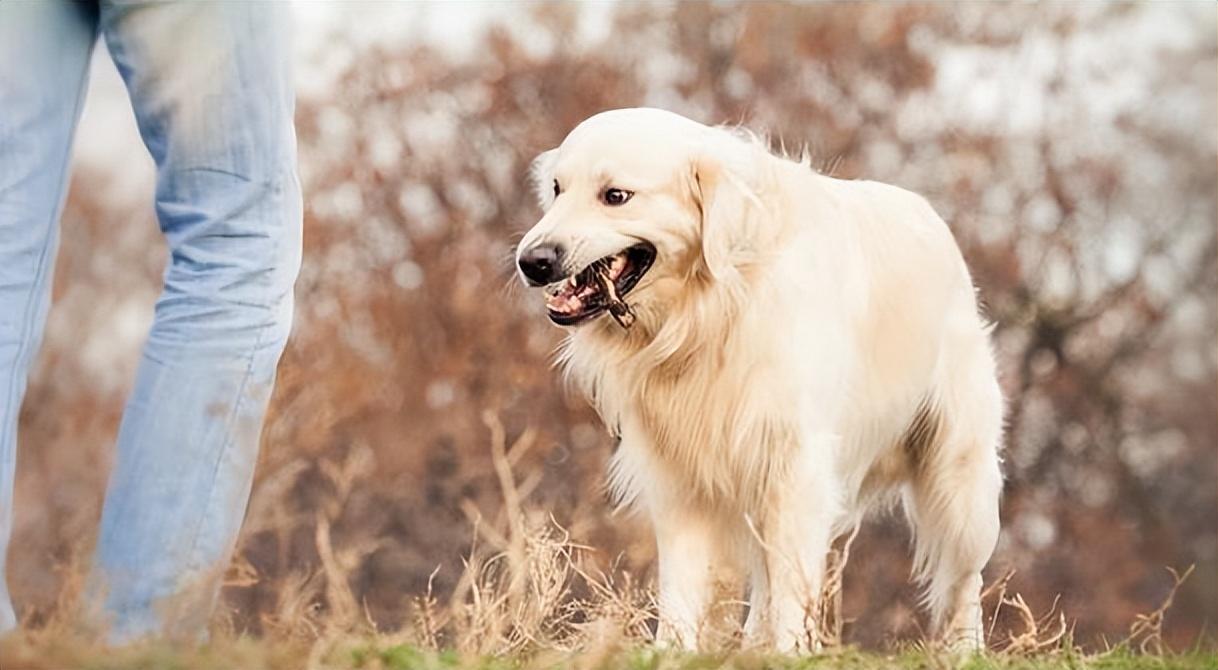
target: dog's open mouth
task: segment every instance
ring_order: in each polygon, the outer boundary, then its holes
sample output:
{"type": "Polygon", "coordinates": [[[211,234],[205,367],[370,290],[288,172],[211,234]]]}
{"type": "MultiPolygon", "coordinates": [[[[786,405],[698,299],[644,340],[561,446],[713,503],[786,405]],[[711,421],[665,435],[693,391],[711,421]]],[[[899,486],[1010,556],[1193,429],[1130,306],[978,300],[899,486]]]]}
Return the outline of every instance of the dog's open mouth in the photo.
{"type": "Polygon", "coordinates": [[[546,305],[550,319],[558,325],[569,326],[584,322],[607,310],[626,329],[634,323],[634,314],[624,298],[638,283],[652,265],[656,255],[655,247],[649,243],[644,242],[628,248],[614,255],[598,259],[578,273],[546,287],[546,305]]]}

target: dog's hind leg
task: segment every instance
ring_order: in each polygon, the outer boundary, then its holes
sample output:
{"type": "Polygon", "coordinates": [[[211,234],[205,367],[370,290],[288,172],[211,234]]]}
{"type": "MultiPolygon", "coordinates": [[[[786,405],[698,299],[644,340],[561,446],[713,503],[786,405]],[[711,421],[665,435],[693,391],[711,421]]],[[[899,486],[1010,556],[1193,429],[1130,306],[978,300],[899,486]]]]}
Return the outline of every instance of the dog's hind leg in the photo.
{"type": "Polygon", "coordinates": [[[915,575],[925,588],[924,601],[932,615],[933,631],[942,642],[957,650],[980,650],[985,646],[980,597],[982,582],[981,572],[995,548],[999,532],[999,502],[1002,486],[998,453],[1002,429],[1002,402],[987,344],[978,344],[974,349],[975,359],[962,361],[966,365],[944,366],[951,371],[940,391],[920,407],[906,435],[905,445],[914,466],[914,475],[905,494],[905,508],[913,526],[916,544],[915,575]]]}

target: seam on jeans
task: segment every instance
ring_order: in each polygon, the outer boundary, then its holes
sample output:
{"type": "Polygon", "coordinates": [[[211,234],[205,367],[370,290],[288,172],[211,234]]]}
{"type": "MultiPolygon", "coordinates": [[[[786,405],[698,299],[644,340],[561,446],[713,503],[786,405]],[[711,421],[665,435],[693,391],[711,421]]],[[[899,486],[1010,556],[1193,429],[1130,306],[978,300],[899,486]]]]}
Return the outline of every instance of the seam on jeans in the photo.
{"type": "MultiPolygon", "coordinates": [[[[42,245],[42,249],[35,269],[32,288],[27,296],[23,314],[23,324],[15,360],[16,365],[21,366],[22,359],[29,353],[34,327],[34,308],[41,284],[45,283],[46,279],[39,279],[46,272],[49,253],[67,193],[73,139],[87,92],[85,87],[89,74],[91,54],[86,57],[85,65],[77,82],[75,104],[68,138],[60,161],[61,168],[56,198],[53,204],[42,245]]],[[[13,422],[17,423],[19,414],[18,387],[28,382],[28,364],[10,379],[5,399],[5,411],[13,413],[13,422]]],[[[12,449],[14,461],[16,457],[17,437],[14,429],[12,449]]],[[[0,557],[0,566],[4,558],[0,557]]]]}
{"type": "MultiPolygon", "coordinates": [[[[260,329],[248,358],[245,372],[238,387],[238,396],[226,424],[226,442],[219,452],[212,470],[211,480],[203,510],[203,515],[196,527],[186,558],[186,573],[193,579],[205,567],[204,562],[198,555],[202,531],[209,517],[208,513],[214,502],[219,469],[232,448],[236,439],[235,435],[240,411],[246,401],[246,390],[253,372],[254,360],[262,346],[266,333],[276,325],[273,318],[260,329]]],[[[271,258],[272,267],[279,257],[284,239],[283,230],[275,242],[271,258]]],[[[274,300],[269,300],[259,306],[263,309],[271,309],[274,304],[274,300]]],[[[282,190],[270,191],[276,196],[276,200],[282,200],[282,190]]],[[[261,423],[256,439],[261,443],[261,423]]],[[[266,283],[270,284],[274,276],[268,276],[266,283]]],[[[238,538],[234,537],[234,546],[238,538]]]]}

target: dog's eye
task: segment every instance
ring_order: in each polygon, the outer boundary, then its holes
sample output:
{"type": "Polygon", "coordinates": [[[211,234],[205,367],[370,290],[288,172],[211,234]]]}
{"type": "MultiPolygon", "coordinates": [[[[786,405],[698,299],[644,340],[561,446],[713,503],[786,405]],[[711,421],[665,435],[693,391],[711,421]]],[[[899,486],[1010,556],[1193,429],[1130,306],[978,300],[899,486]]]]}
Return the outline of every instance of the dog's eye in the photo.
{"type": "Polygon", "coordinates": [[[561,191],[560,185],[557,180],[554,180],[553,185],[553,189],[554,197],[556,198],[560,195],[561,191]]]}
{"type": "Polygon", "coordinates": [[[616,188],[608,188],[603,192],[602,197],[604,204],[611,206],[619,206],[624,204],[631,199],[634,194],[633,192],[616,188]]]}

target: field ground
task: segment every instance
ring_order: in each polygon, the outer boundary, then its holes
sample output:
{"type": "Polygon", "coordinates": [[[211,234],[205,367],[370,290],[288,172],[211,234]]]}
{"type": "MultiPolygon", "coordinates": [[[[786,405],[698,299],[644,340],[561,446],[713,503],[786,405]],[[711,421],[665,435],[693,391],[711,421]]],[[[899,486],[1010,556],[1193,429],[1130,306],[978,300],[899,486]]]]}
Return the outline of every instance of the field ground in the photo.
{"type": "Polygon", "coordinates": [[[425,651],[413,646],[354,636],[327,643],[279,642],[240,637],[194,648],[148,645],[111,649],[69,643],[31,634],[21,634],[0,643],[0,666],[7,670],[306,670],[557,670],[570,668],[582,670],[806,670],[818,669],[875,670],[891,668],[927,669],[960,668],[971,670],[1119,670],[1142,668],[1191,670],[1218,669],[1218,653],[1199,649],[1184,653],[1142,654],[1121,648],[1098,654],[1083,654],[1061,647],[1051,651],[1028,654],[997,653],[960,659],[918,648],[889,653],[865,652],[847,648],[813,657],[789,657],[746,654],[696,655],[662,651],[640,646],[574,652],[541,650],[515,656],[470,656],[451,651],[425,651]]]}
{"type": "MultiPolygon", "coordinates": [[[[334,558],[324,524],[319,539],[323,558],[322,575],[282,588],[276,613],[262,618],[258,636],[242,632],[222,612],[213,617],[208,643],[175,644],[159,639],[115,648],[97,643],[99,628],[83,617],[80,573],[71,570],[55,610],[43,619],[31,618],[15,633],[0,639],[0,670],[812,670],[949,669],[986,670],[1124,670],[1141,667],[1168,670],[1218,670],[1218,641],[1204,635],[1187,651],[1173,651],[1165,640],[1164,626],[1178,590],[1195,570],[1169,571],[1174,582],[1158,609],[1134,616],[1126,636],[1118,640],[1075,640],[1072,620],[1054,603],[1047,612],[1035,613],[1020,594],[1008,591],[1011,573],[989,585],[982,594],[990,653],[968,657],[916,642],[895,642],[889,651],[863,650],[845,643],[839,586],[850,542],[832,552],[817,625],[805,632],[826,651],[816,655],[784,656],[745,651],[698,654],[664,650],[648,643],[656,617],[654,591],[636,586],[626,576],[597,572],[581,560],[580,548],[560,526],[509,502],[512,521],[503,529],[502,552],[470,554],[459,590],[443,603],[429,591],[412,599],[413,618],[394,631],[378,630],[349,587],[349,575],[334,558]]],[[[702,631],[709,648],[739,649],[739,630],[702,631]]],[[[500,445],[494,451],[507,501],[518,500],[510,466],[500,445]]]]}

